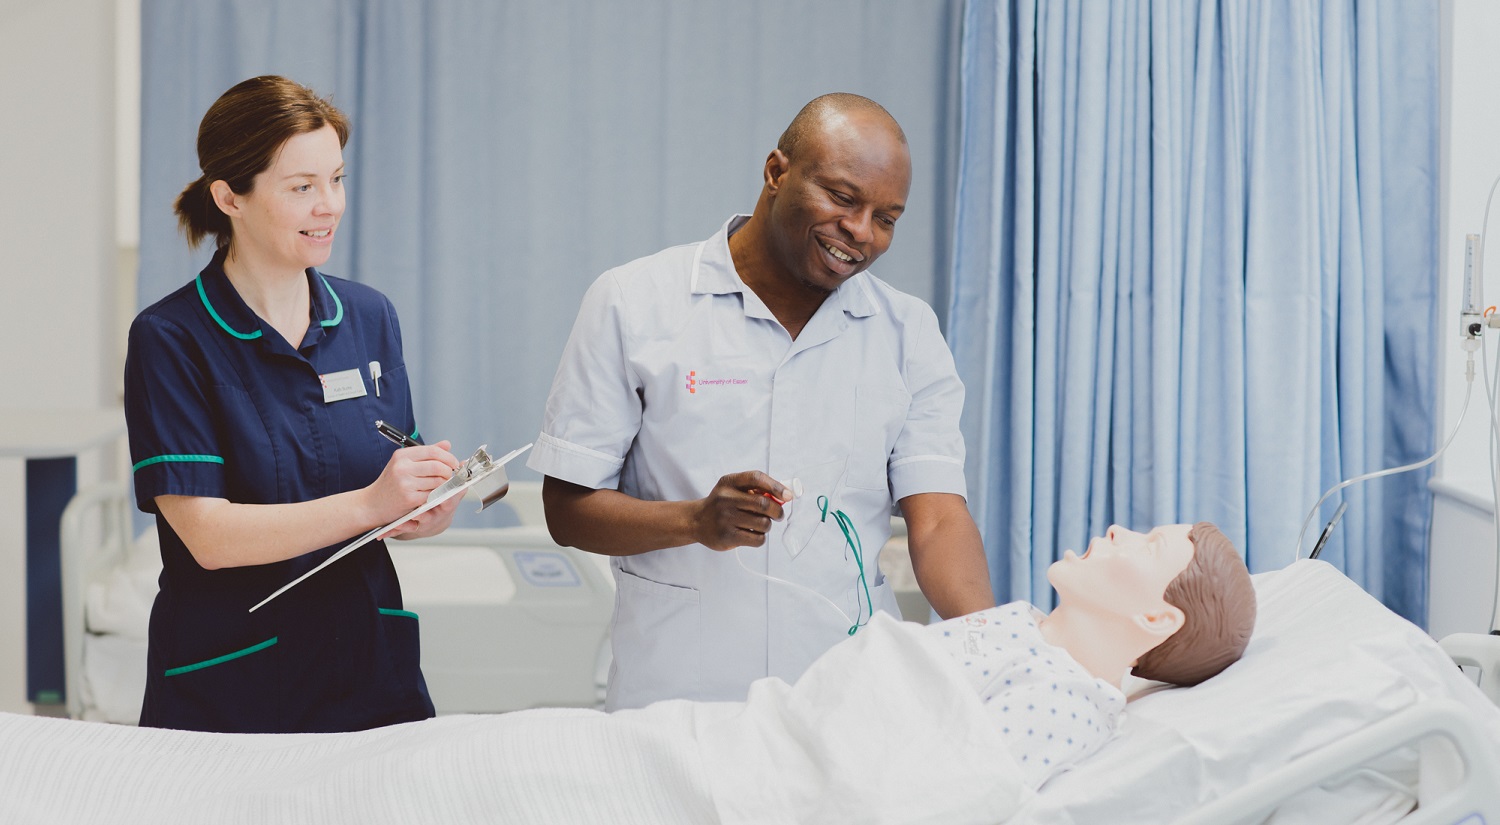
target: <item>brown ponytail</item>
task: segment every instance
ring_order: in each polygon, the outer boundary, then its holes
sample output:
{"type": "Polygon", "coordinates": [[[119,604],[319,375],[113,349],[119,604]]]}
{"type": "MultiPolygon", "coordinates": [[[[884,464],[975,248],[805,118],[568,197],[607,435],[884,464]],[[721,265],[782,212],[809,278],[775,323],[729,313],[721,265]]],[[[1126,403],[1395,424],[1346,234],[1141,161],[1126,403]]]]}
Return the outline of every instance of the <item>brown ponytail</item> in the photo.
{"type": "Polygon", "coordinates": [[[209,235],[215,235],[220,247],[226,244],[232,232],[228,217],[214,203],[210,190],[210,185],[206,176],[200,176],[186,187],[176,200],[174,207],[180,228],[186,236],[190,246],[196,247],[209,235]]]}
{"type": "Polygon", "coordinates": [[[326,98],[320,98],[312,90],[284,77],[267,75],[243,81],[222,94],[203,117],[197,137],[197,153],[202,175],[187,186],[176,199],[174,210],[190,245],[196,246],[211,234],[220,248],[228,245],[232,237],[232,223],[213,200],[210,187],[213,181],[224,180],[237,195],[250,193],[256,176],[269,167],[279,148],[292,136],[333,126],[343,147],[347,144],[349,129],[347,117],[326,98]]]}

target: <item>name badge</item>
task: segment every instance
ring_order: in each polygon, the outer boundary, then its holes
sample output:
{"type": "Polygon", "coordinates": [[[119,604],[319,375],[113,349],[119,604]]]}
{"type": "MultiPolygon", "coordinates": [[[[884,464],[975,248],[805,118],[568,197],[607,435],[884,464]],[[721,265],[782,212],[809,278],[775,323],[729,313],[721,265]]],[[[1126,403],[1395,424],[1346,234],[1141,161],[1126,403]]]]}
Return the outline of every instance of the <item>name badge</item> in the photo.
{"type": "Polygon", "coordinates": [[[319,377],[323,387],[325,404],[342,400],[366,396],[367,392],[361,371],[358,368],[320,375],[319,377]]]}

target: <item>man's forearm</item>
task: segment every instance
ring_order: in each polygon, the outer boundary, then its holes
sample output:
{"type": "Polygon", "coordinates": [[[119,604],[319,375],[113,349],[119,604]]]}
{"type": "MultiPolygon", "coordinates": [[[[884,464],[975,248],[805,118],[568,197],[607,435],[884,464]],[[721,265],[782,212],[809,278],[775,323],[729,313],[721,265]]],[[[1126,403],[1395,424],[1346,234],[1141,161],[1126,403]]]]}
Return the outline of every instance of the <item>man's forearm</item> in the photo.
{"type": "Polygon", "coordinates": [[[908,541],[914,572],[924,596],[941,618],[946,619],[995,606],[995,601],[990,584],[988,567],[979,532],[961,497],[936,494],[924,494],[903,499],[902,508],[908,523],[908,541]]]}
{"type": "Polygon", "coordinates": [[[604,489],[594,490],[547,476],[543,486],[543,498],[549,530],[557,544],[604,555],[631,555],[694,543],[694,517],[698,501],[670,502],[644,501],[614,490],[604,489]]]}

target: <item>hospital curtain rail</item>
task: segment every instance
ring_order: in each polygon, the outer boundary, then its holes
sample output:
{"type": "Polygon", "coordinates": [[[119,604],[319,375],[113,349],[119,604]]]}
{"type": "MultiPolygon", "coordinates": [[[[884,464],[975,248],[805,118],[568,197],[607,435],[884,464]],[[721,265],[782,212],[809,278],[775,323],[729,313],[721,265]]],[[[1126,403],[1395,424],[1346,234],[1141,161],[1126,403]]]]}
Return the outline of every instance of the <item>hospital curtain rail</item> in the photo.
{"type": "MultiPolygon", "coordinates": [[[[1321,492],[1341,478],[1418,459],[1435,449],[1435,335],[1438,204],[1438,21],[1432,2],[1327,0],[968,0],[963,13],[960,62],[960,139],[947,333],[970,396],[964,421],[973,502],[999,598],[1049,602],[1046,566],[1114,522],[1133,527],[1203,518],[1220,524],[1258,572],[1290,563],[1300,523],[1321,492]]],[[[1423,471],[1348,489],[1349,509],[1323,556],[1397,612],[1421,624],[1426,619],[1428,498],[1423,471]]]]}

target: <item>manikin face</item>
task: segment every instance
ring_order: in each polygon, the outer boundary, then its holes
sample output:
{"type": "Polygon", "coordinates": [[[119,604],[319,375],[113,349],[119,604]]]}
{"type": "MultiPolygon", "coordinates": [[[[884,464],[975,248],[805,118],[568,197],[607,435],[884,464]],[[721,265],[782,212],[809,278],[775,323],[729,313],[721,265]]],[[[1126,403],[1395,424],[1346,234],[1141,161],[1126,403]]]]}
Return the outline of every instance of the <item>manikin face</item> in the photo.
{"type": "Polygon", "coordinates": [[[1166,606],[1163,596],[1166,588],[1192,561],[1196,547],[1188,536],[1191,525],[1179,524],[1158,527],[1143,534],[1112,525],[1103,537],[1092,539],[1083,557],[1070,550],[1048,569],[1048,580],[1059,593],[1059,602],[1073,609],[1090,608],[1125,616],[1150,615],[1166,606]]]}
{"type": "Polygon", "coordinates": [[[869,267],[892,243],[897,218],[903,213],[910,184],[910,152],[885,120],[869,113],[850,112],[830,116],[819,131],[805,138],[790,161],[778,149],[767,162],[767,175],[775,189],[770,222],[770,234],[777,262],[803,287],[825,293],[835,290],[847,279],[869,267]]]}
{"type": "Polygon", "coordinates": [[[288,139],[274,157],[270,166],[255,177],[249,194],[229,194],[230,208],[224,209],[233,219],[232,258],[252,260],[269,268],[299,270],[322,265],[329,257],[336,230],[345,207],[344,164],[338,135],[330,125],[319,130],[298,134],[288,139]]]}

